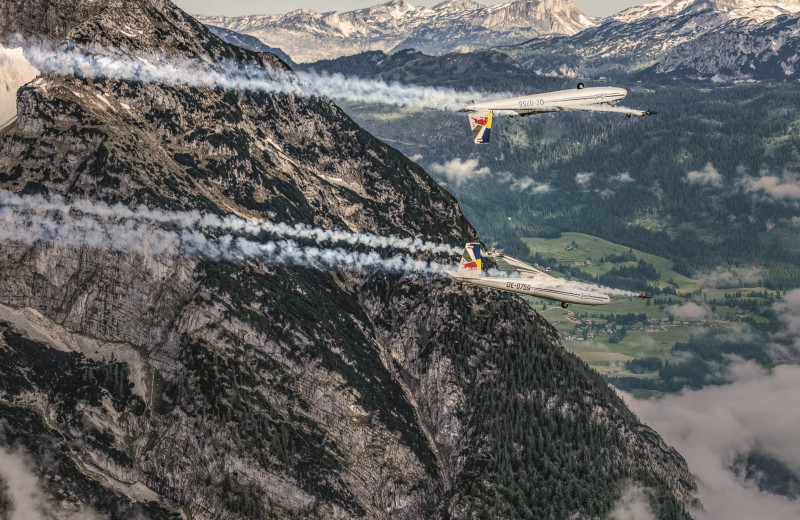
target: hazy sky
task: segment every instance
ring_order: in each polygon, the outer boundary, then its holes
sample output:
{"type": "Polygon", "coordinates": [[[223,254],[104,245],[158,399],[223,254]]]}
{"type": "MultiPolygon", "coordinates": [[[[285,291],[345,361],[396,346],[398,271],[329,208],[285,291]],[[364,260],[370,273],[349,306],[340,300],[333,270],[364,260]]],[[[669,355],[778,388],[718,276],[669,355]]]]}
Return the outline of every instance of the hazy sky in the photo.
{"type": "MultiPolygon", "coordinates": [[[[363,8],[385,2],[388,0],[344,0],[334,3],[322,0],[229,0],[225,2],[220,2],[213,0],[172,0],[181,8],[191,14],[218,15],[235,16],[249,14],[273,14],[282,13],[301,8],[307,8],[322,12],[335,10],[340,12],[363,8]]],[[[596,16],[608,16],[628,7],[646,2],[648,0],[573,0],[587,15],[596,16]]],[[[406,0],[413,5],[433,6],[443,0],[406,0]]],[[[478,0],[480,3],[487,4],[500,3],[492,0],[478,0]]]]}

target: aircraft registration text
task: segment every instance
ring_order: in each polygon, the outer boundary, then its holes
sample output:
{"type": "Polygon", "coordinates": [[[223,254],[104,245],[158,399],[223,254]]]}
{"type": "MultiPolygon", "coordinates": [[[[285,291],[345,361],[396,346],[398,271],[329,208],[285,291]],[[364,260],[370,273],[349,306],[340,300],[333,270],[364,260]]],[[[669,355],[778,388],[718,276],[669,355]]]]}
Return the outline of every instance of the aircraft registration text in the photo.
{"type": "Polygon", "coordinates": [[[507,282],[507,288],[518,290],[521,290],[530,291],[533,289],[532,285],[525,284],[512,282],[507,282]]]}

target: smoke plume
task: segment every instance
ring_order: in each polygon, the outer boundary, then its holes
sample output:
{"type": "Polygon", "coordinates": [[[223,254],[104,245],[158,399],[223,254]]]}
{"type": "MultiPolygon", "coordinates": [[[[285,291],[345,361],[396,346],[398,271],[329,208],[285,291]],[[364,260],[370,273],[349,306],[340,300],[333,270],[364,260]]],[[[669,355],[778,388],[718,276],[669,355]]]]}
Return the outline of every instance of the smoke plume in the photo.
{"type": "Polygon", "coordinates": [[[186,229],[199,229],[211,231],[223,231],[254,236],[268,234],[302,240],[312,240],[321,245],[339,243],[364,246],[375,249],[398,248],[414,253],[425,251],[446,254],[457,254],[461,252],[461,248],[444,244],[435,243],[417,238],[402,238],[391,236],[386,237],[365,233],[358,233],[342,230],[329,230],[301,224],[293,225],[252,218],[243,218],[232,215],[222,217],[211,214],[202,214],[197,211],[175,212],[152,209],[142,205],[135,209],[131,209],[121,204],[110,205],[103,202],[95,202],[84,200],[68,203],[62,196],[54,195],[49,200],[40,195],[21,195],[0,189],[0,207],[12,207],[20,210],[39,213],[51,212],[67,216],[74,213],[96,217],[103,220],[112,221],[130,220],[150,222],[161,225],[173,225],[186,229]]]}
{"type": "Polygon", "coordinates": [[[268,265],[281,264],[323,268],[379,269],[388,272],[429,276],[444,274],[448,267],[437,263],[419,260],[407,255],[384,257],[375,252],[348,251],[340,248],[322,248],[310,246],[303,246],[292,240],[270,241],[255,241],[231,234],[211,237],[197,230],[185,229],[178,231],[167,230],[134,220],[116,223],[102,222],[86,216],[78,218],[63,216],[58,220],[33,214],[20,214],[7,207],[0,207],[0,242],[13,241],[31,245],[38,243],[71,246],[84,246],[112,252],[136,253],[157,256],[176,256],[183,253],[191,258],[203,257],[214,261],[223,260],[237,262],[252,260],[268,265]]]}
{"type": "Polygon", "coordinates": [[[345,102],[383,104],[399,106],[447,110],[461,109],[472,100],[488,96],[474,91],[459,92],[451,88],[422,86],[311,71],[305,72],[291,72],[230,60],[210,62],[199,59],[181,58],[152,53],[135,56],[120,49],[94,46],[90,52],[68,46],[53,51],[43,45],[27,43],[26,56],[37,69],[45,73],[94,79],[107,78],[120,80],[181,86],[220,88],[234,90],[294,94],[306,97],[323,96],[345,102]]]}

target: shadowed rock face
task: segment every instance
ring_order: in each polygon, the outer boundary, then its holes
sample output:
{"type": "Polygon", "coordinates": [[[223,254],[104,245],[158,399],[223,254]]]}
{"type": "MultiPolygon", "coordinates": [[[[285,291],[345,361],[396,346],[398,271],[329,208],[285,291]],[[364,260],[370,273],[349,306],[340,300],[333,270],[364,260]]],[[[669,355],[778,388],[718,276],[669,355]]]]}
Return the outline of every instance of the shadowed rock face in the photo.
{"type": "MultiPolygon", "coordinates": [[[[338,272],[257,263],[229,263],[142,251],[131,255],[57,241],[46,244],[3,243],[0,259],[0,435],[4,443],[28,450],[45,487],[61,507],[90,506],[114,518],[129,518],[142,510],[153,518],[168,518],[183,509],[196,518],[460,518],[482,510],[502,516],[540,515],[559,496],[554,515],[597,516],[611,508],[618,483],[632,476],[659,490],[663,518],[682,517],[680,503],[689,499],[693,483],[682,458],[636,420],[596,373],[560,347],[555,330],[518,298],[477,289],[463,289],[448,281],[344,269],[338,272]],[[516,502],[533,485],[538,491],[516,502]]],[[[44,75],[18,92],[18,120],[0,133],[0,189],[179,210],[192,209],[457,244],[477,238],[453,199],[418,166],[362,130],[327,99],[44,75]]],[[[3,30],[70,38],[78,48],[115,48],[258,64],[262,67],[284,67],[278,59],[227,45],[167,1],[107,2],[56,23],[53,17],[76,6],[45,1],[8,3],[3,8],[3,30]]]]}

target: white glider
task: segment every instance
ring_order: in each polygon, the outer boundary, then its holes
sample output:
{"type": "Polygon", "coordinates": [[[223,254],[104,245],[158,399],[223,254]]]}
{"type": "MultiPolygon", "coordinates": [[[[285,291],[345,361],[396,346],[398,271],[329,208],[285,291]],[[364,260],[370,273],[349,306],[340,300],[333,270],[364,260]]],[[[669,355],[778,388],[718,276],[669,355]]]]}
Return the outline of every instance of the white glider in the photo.
{"type": "Polygon", "coordinates": [[[486,276],[482,269],[483,254],[479,243],[466,244],[458,271],[447,271],[450,276],[460,282],[561,302],[561,306],[566,309],[569,304],[576,304],[596,306],[610,303],[609,295],[597,292],[590,286],[553,277],[528,264],[500,253],[490,252],[485,255],[494,259],[501,271],[518,273],[523,276],[511,277],[496,277],[486,276]]]}
{"type": "Polygon", "coordinates": [[[650,116],[656,112],[614,106],[627,96],[627,90],[617,87],[599,87],[585,88],[580,82],[577,89],[558,91],[504,99],[481,103],[473,103],[460,111],[468,114],[475,143],[489,143],[492,121],[494,112],[508,113],[512,117],[524,117],[529,115],[554,112],[573,111],[608,112],[623,114],[627,118],[633,115],[640,116],[650,116]]]}

